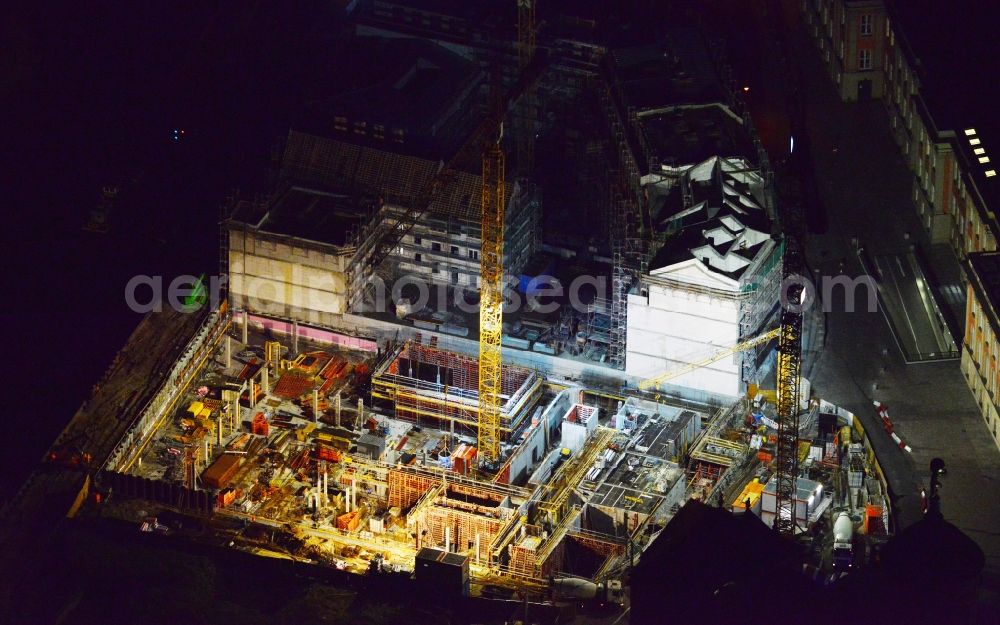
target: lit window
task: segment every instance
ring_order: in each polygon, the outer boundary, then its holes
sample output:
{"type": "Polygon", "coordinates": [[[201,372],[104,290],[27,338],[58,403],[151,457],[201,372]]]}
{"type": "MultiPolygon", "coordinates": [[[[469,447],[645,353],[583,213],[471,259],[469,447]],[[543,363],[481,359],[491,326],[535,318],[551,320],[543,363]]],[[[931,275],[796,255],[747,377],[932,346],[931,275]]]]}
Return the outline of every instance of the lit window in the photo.
{"type": "Polygon", "coordinates": [[[965,135],[967,136],[971,136],[976,134],[976,130],[973,128],[969,128],[964,130],[965,135]]]}
{"type": "Polygon", "coordinates": [[[974,149],[974,154],[978,156],[979,155],[981,155],[985,153],[985,149],[981,147],[974,149]]]}
{"type": "Polygon", "coordinates": [[[978,162],[981,164],[989,163],[990,161],[989,157],[987,156],[981,156],[983,157],[979,157],[978,162]]]}
{"type": "Polygon", "coordinates": [[[991,169],[992,170],[986,170],[984,175],[988,178],[996,176],[996,171],[991,169]]]}
{"type": "Polygon", "coordinates": [[[973,138],[969,140],[970,145],[971,145],[975,146],[980,144],[981,142],[979,138],[973,138]]]}

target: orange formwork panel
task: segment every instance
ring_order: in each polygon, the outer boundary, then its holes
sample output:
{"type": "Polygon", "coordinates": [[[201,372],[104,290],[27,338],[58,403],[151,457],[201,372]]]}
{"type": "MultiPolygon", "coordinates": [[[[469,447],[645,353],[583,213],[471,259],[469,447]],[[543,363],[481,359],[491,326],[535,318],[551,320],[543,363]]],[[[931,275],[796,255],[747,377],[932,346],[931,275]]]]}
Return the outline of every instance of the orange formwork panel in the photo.
{"type": "Polygon", "coordinates": [[[339,530],[354,531],[360,526],[360,515],[356,510],[342,515],[338,516],[336,520],[336,525],[339,530]]]}
{"type": "Polygon", "coordinates": [[[444,545],[445,539],[445,528],[449,528],[449,537],[453,545],[453,550],[462,553],[469,551],[474,556],[477,534],[479,538],[479,558],[484,562],[489,560],[489,548],[503,524],[504,520],[467,511],[438,506],[433,506],[427,510],[424,519],[430,538],[438,544],[444,545]]]}
{"type": "Polygon", "coordinates": [[[429,490],[440,482],[432,477],[421,476],[398,470],[390,470],[388,474],[388,507],[398,507],[402,510],[409,509],[429,490]]]}

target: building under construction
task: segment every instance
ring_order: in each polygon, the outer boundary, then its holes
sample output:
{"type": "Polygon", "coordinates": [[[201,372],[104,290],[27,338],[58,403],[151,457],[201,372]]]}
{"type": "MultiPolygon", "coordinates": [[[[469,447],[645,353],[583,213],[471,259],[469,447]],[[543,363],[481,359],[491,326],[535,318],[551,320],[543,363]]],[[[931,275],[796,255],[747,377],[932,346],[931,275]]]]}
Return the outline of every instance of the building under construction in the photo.
{"type": "MultiPolygon", "coordinates": [[[[411,341],[407,341],[385,355],[373,371],[371,396],[386,408],[386,413],[401,419],[418,423],[424,422],[474,438],[477,430],[480,404],[478,394],[479,362],[474,358],[411,341]]],[[[503,440],[509,441],[519,436],[531,421],[530,417],[542,393],[542,378],[532,370],[507,364],[503,368],[501,394],[501,430],[503,440]]]]}

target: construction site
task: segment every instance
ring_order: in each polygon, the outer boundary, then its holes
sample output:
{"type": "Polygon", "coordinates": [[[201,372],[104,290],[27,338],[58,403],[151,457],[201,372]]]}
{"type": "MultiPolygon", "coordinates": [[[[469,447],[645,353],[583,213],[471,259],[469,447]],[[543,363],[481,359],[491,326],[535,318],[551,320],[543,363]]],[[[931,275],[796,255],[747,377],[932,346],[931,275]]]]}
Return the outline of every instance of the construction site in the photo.
{"type": "MultiPolygon", "coordinates": [[[[690,499],[759,521],[791,542],[811,540],[810,565],[823,576],[837,576],[863,563],[892,532],[887,484],[857,417],[814,395],[801,371],[802,344],[810,329],[802,313],[779,305],[779,282],[801,270],[797,222],[776,205],[771,168],[718,50],[694,30],[678,30],[658,45],[613,49],[565,33],[541,46],[532,2],[519,2],[516,41],[482,45],[475,36],[438,50],[424,28],[413,67],[403,64],[395,89],[429,66],[445,73],[440,105],[421,101],[426,113],[412,131],[383,126],[376,105],[340,115],[324,137],[316,127],[291,130],[280,152],[278,184],[270,195],[228,201],[222,216],[220,264],[229,286],[217,308],[205,310],[154,385],[132,380],[125,387],[149,400],[121,411],[113,440],[62,438],[47,457],[53,465],[89,471],[71,514],[92,510],[131,521],[144,533],[185,536],[187,531],[164,520],[170,513],[210,520],[212,540],[233,548],[363,575],[380,573],[442,580],[442,593],[549,603],[598,601],[626,609],[631,569],[690,499]],[[553,309],[530,305],[508,311],[511,291],[527,301],[545,285],[567,285],[585,275],[603,277],[575,303],[570,293],[550,295],[553,309]],[[555,148],[569,165],[555,185],[540,163],[555,148]],[[583,214],[594,228],[576,236],[564,225],[583,214]],[[459,292],[472,293],[472,313],[450,303],[459,292]],[[431,298],[410,291],[426,283],[431,298]]],[[[359,36],[411,35],[387,2],[361,2],[356,16],[359,36]]]]}

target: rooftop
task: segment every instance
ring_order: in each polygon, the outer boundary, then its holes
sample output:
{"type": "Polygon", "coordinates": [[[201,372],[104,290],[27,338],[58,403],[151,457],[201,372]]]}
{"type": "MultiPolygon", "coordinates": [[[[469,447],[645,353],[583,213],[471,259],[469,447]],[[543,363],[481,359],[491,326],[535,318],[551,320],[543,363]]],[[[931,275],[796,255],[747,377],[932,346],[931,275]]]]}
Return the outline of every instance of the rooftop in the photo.
{"type": "Polygon", "coordinates": [[[726,101],[726,91],[718,77],[706,41],[699,30],[688,28],[676,28],[668,30],[660,43],[616,49],[610,52],[614,75],[621,86],[626,104],[639,112],[670,105],[687,104],[702,104],[726,101]]]}
{"type": "Polygon", "coordinates": [[[653,174],[647,188],[650,195],[650,211],[657,229],[673,234],[650,263],[650,272],[695,258],[710,270],[734,280],[739,279],[771,242],[771,225],[758,195],[763,186],[763,179],[750,165],[741,159],[713,157],[699,163],[678,168],[663,166],[660,172],[653,174]],[[690,190],[690,196],[685,198],[684,188],[690,190]]]}
{"type": "Polygon", "coordinates": [[[641,114],[639,120],[648,144],[656,159],[663,163],[678,164],[701,162],[715,155],[723,155],[748,159],[756,159],[756,150],[740,119],[725,106],[715,103],[697,106],[672,106],[641,114]]]}
{"type": "MultiPolygon", "coordinates": [[[[281,167],[281,176],[287,180],[308,183],[344,193],[362,192],[377,195],[388,203],[407,204],[413,200],[440,168],[440,162],[367,146],[292,130],[288,135],[281,167]]],[[[459,171],[428,208],[429,213],[478,221],[480,209],[481,176],[467,171],[459,171]]],[[[507,183],[507,198],[513,197],[514,184],[507,183]]]]}
{"type": "Polygon", "coordinates": [[[301,239],[342,246],[347,244],[351,228],[359,222],[361,212],[346,196],[292,185],[282,193],[270,204],[262,218],[257,221],[249,204],[244,211],[239,211],[232,217],[239,221],[245,221],[266,232],[285,235],[301,239]]]}
{"type": "Polygon", "coordinates": [[[311,101],[295,125],[298,129],[325,135],[345,137],[356,143],[364,143],[375,147],[390,146],[395,150],[436,159],[456,149],[464,130],[475,117],[468,115],[468,105],[476,101],[483,74],[478,65],[432,42],[420,39],[359,37],[353,40],[349,53],[366,59],[365,64],[341,63],[333,75],[325,78],[340,87],[340,91],[321,99],[311,101]],[[379,67],[379,72],[366,71],[370,67],[379,67]]]}

